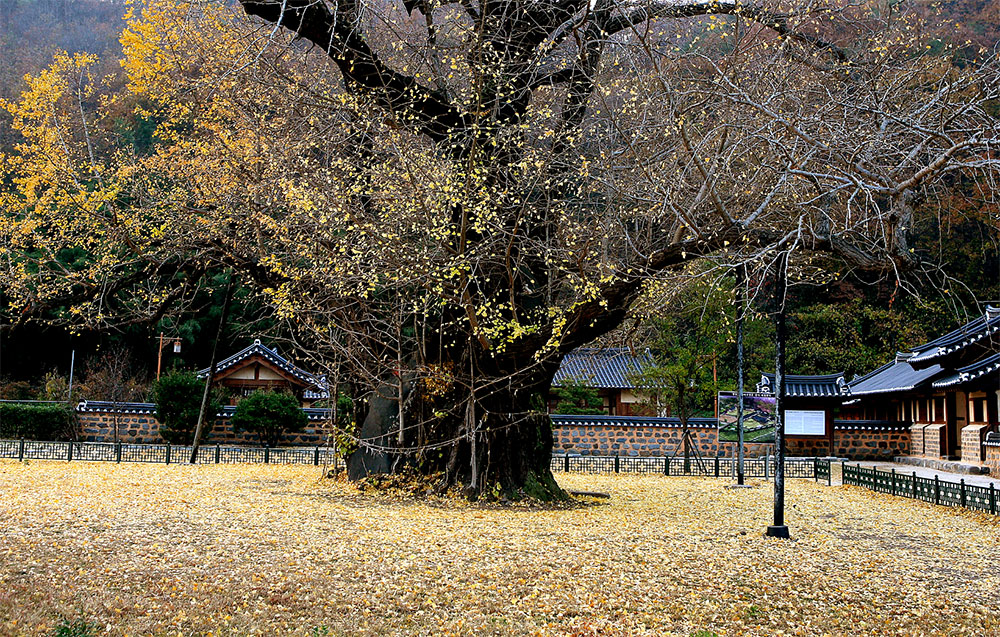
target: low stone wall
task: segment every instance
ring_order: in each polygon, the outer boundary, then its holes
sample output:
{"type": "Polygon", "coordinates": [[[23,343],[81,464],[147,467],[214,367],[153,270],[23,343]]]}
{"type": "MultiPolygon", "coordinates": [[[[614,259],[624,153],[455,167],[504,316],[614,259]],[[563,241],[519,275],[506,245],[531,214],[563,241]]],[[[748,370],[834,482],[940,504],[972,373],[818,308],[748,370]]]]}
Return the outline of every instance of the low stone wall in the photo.
{"type": "Polygon", "coordinates": [[[838,421],[834,426],[834,448],[831,455],[857,460],[891,460],[896,456],[909,455],[911,451],[911,428],[903,425],[864,424],[864,422],[838,421]]]}
{"type": "MultiPolygon", "coordinates": [[[[553,436],[553,452],[590,456],[616,456],[660,457],[682,452],[683,429],[675,419],[637,418],[632,425],[627,418],[607,418],[601,419],[554,417],[553,436]]],[[[835,421],[832,449],[829,437],[790,437],[785,441],[788,456],[816,457],[832,455],[854,459],[886,459],[910,453],[910,430],[902,426],[873,424],[865,421],[835,421]]],[[[86,442],[108,442],[115,439],[114,431],[117,425],[118,440],[128,443],[162,443],[159,433],[160,424],[147,404],[117,410],[78,409],[79,439],[86,442]]],[[[737,455],[737,443],[719,440],[719,431],[713,419],[697,419],[689,428],[699,454],[708,457],[733,457],[737,455]]],[[[242,445],[260,445],[256,435],[234,432],[228,418],[218,418],[205,439],[205,444],[242,445]]],[[[284,436],[282,446],[311,446],[325,443],[327,433],[326,420],[314,420],[301,432],[284,436]]],[[[745,457],[759,457],[773,453],[773,443],[745,443],[744,450],[745,457]]]]}
{"type": "MultiPolygon", "coordinates": [[[[588,424],[568,426],[553,426],[553,452],[575,454],[586,456],[614,456],[659,457],[682,453],[683,429],[678,425],[640,426],[588,424]]],[[[709,457],[736,457],[738,444],[719,440],[717,426],[690,426],[689,430],[699,454],[709,457]]],[[[748,457],[758,457],[772,452],[773,443],[744,443],[744,454],[748,457]]]]}
{"type": "MultiPolygon", "coordinates": [[[[115,440],[115,428],[117,427],[117,440],[124,443],[151,444],[161,444],[165,441],[159,435],[160,424],[154,414],[131,411],[78,411],[78,439],[83,442],[110,442],[115,440]]],[[[256,435],[249,433],[235,433],[228,418],[216,419],[202,444],[242,445],[257,446],[261,444],[256,435]]],[[[286,434],[281,441],[282,446],[311,446],[323,444],[326,440],[325,422],[310,422],[303,431],[293,434],[286,434]]]]}
{"type": "MultiPolygon", "coordinates": [[[[554,452],[598,456],[656,456],[671,455],[680,448],[683,432],[679,425],[670,424],[633,426],[622,423],[611,425],[578,423],[571,425],[554,427],[554,452]]],[[[790,437],[786,439],[786,453],[792,457],[819,457],[832,455],[857,460],[891,460],[894,456],[910,454],[910,430],[903,424],[882,424],[865,421],[839,421],[835,423],[832,449],[830,437],[790,437]]],[[[712,426],[690,427],[699,452],[705,456],[734,457],[737,449],[735,443],[718,441],[718,428],[712,426]]],[[[747,457],[756,457],[773,453],[773,443],[748,443],[743,450],[747,457]]]]}
{"type": "Polygon", "coordinates": [[[824,437],[787,437],[785,445],[787,455],[795,457],[821,457],[833,455],[829,438],[824,437]]]}

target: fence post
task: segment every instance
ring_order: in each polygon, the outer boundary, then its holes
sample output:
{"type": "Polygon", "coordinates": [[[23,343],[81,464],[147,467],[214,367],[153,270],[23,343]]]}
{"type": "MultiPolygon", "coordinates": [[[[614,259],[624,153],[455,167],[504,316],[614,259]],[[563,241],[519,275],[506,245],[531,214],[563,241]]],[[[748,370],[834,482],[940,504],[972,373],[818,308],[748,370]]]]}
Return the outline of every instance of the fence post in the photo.
{"type": "Polygon", "coordinates": [[[997,508],[996,495],[993,483],[991,481],[989,489],[989,503],[990,513],[995,515],[997,512],[997,508]]]}
{"type": "Polygon", "coordinates": [[[935,504],[938,505],[940,504],[940,483],[939,476],[935,474],[935,504]]]}
{"type": "Polygon", "coordinates": [[[115,454],[116,456],[116,463],[120,463],[121,462],[122,450],[121,442],[119,440],[116,444],[115,454]]]}
{"type": "MultiPolygon", "coordinates": [[[[827,470],[827,487],[832,486],[832,460],[826,460],[827,470]]],[[[843,478],[842,481],[843,483],[843,478]]]]}
{"type": "Polygon", "coordinates": [[[715,463],[714,468],[715,476],[717,479],[720,475],[720,462],[718,454],[715,458],[715,463]]]}
{"type": "Polygon", "coordinates": [[[914,470],[913,474],[912,491],[913,495],[913,499],[918,499],[917,486],[917,474],[914,470]]]}
{"type": "Polygon", "coordinates": [[[769,456],[765,453],[764,460],[764,479],[767,480],[769,479],[769,456]]]}
{"type": "Polygon", "coordinates": [[[264,462],[265,464],[269,464],[270,448],[265,446],[264,451],[264,462]]]}
{"type": "Polygon", "coordinates": [[[319,464],[320,447],[317,445],[314,452],[314,466],[318,466],[319,464]]]}
{"type": "Polygon", "coordinates": [[[896,496],[896,471],[894,467],[891,470],[891,495],[896,496]]]}
{"type": "Polygon", "coordinates": [[[960,503],[963,508],[966,507],[966,485],[963,477],[960,481],[960,503]]]}
{"type": "Polygon", "coordinates": [[[221,449],[220,444],[216,443],[215,454],[215,463],[218,464],[220,463],[221,449]]]}
{"type": "Polygon", "coordinates": [[[168,440],[166,447],[165,464],[170,464],[171,456],[171,444],[168,440]]]}
{"type": "Polygon", "coordinates": [[[568,473],[570,471],[570,467],[569,454],[567,453],[565,454],[564,455],[564,472],[568,473]]]}
{"type": "Polygon", "coordinates": [[[72,461],[73,451],[73,445],[72,441],[68,441],[67,445],[67,461],[72,461]]]}
{"type": "Polygon", "coordinates": [[[619,473],[620,469],[620,458],[617,454],[614,458],[614,471],[615,473],[619,473]]]}
{"type": "Polygon", "coordinates": [[[21,437],[19,444],[18,460],[22,462],[24,458],[25,446],[25,439],[21,437]]]}
{"type": "Polygon", "coordinates": [[[664,459],[664,472],[665,476],[670,476],[670,458],[671,457],[667,456],[664,459]]]}
{"type": "Polygon", "coordinates": [[[815,456],[813,464],[814,474],[814,481],[818,481],[818,476],[819,458],[815,456]]]}

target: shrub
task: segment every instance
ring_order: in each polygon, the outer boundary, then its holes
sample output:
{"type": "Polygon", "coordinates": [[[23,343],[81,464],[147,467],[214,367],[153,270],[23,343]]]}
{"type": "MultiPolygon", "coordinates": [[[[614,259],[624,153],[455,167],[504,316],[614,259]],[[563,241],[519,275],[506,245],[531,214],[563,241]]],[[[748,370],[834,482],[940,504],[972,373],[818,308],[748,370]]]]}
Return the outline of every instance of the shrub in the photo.
{"type": "MultiPolygon", "coordinates": [[[[163,376],[154,383],[152,395],[157,406],[156,416],[161,425],[159,433],[162,438],[174,444],[191,444],[196,427],[205,383],[192,372],[174,371],[163,376]]],[[[207,410],[206,425],[202,434],[203,439],[207,434],[219,408],[218,402],[211,397],[207,410]]]]}
{"type": "Polygon", "coordinates": [[[0,403],[0,438],[11,439],[25,438],[35,440],[53,440],[70,437],[74,433],[76,421],[75,412],[67,405],[33,405],[10,403],[0,403]]]}
{"type": "Polygon", "coordinates": [[[63,619],[61,623],[57,626],[52,633],[52,637],[96,637],[99,631],[99,626],[81,619],[71,621],[67,619],[63,619]]]}
{"type": "Polygon", "coordinates": [[[582,381],[572,379],[560,386],[555,386],[551,389],[551,393],[558,401],[553,413],[560,414],[574,415],[601,414],[606,413],[603,404],[603,400],[596,389],[589,387],[582,381]]]}
{"type": "Polygon", "coordinates": [[[285,431],[296,432],[304,428],[309,421],[295,396],[283,393],[256,391],[249,396],[240,401],[231,420],[235,432],[249,431],[257,434],[262,444],[271,447],[275,447],[285,431]]]}

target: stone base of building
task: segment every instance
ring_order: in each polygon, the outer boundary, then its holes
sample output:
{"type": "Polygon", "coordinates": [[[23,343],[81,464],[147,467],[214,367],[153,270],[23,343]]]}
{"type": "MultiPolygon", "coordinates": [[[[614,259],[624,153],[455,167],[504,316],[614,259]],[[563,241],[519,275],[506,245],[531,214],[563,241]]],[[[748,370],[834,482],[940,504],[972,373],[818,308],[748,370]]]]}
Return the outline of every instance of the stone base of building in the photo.
{"type": "Polygon", "coordinates": [[[1000,476],[1000,441],[995,442],[987,441],[983,446],[984,459],[982,464],[989,469],[991,475],[1000,476]]]}
{"type": "Polygon", "coordinates": [[[893,459],[896,463],[922,467],[953,473],[972,475],[983,475],[992,473],[989,467],[979,464],[972,464],[954,461],[916,456],[898,456],[893,459]]]}

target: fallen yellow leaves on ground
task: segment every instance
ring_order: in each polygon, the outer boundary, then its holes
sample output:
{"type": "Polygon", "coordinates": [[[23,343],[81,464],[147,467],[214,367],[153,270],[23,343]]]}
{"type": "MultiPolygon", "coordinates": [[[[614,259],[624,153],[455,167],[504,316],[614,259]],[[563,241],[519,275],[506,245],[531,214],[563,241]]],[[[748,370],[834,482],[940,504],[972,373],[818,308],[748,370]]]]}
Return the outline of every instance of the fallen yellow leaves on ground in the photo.
{"type": "Polygon", "coordinates": [[[847,635],[1000,634],[1000,524],[993,518],[844,487],[827,487],[803,480],[789,481],[787,520],[795,540],[783,541],[762,537],[771,513],[771,486],[731,491],[714,479],[621,475],[558,475],[563,487],[608,492],[612,498],[571,508],[503,507],[442,500],[409,500],[360,493],[348,483],[321,479],[318,468],[274,465],[199,466],[0,461],[0,635],[49,634],[61,623],[83,620],[97,635],[382,635],[389,634],[582,635],[847,635]]]}

